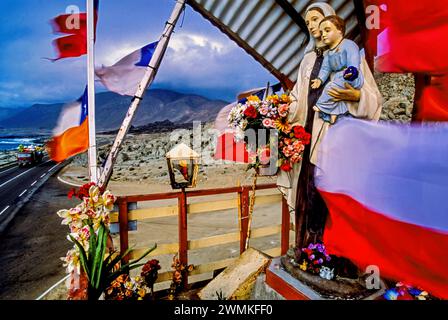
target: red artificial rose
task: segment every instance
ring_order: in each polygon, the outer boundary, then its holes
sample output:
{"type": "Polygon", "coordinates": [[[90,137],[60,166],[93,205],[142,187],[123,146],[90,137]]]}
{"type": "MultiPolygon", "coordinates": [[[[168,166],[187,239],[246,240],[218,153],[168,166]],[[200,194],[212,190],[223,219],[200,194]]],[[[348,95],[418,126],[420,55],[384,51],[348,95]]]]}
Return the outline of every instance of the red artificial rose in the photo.
{"type": "Polygon", "coordinates": [[[257,118],[258,114],[258,113],[255,107],[254,106],[250,106],[246,108],[244,112],[244,115],[249,118],[257,118]]]}
{"type": "Polygon", "coordinates": [[[308,145],[310,143],[311,135],[305,131],[305,129],[301,126],[295,126],[294,128],[293,126],[294,137],[300,140],[301,140],[304,145],[308,145]]]}
{"type": "Polygon", "coordinates": [[[72,199],[73,196],[76,196],[76,191],[73,187],[69,192],[67,196],[68,196],[69,199],[72,199]]]}
{"type": "Polygon", "coordinates": [[[301,140],[303,141],[301,142],[305,145],[308,145],[310,142],[311,138],[311,134],[310,134],[306,132],[302,135],[301,140]]]}
{"type": "Polygon", "coordinates": [[[270,160],[270,149],[267,148],[263,150],[262,151],[259,157],[261,163],[264,164],[268,164],[270,160]]]}
{"type": "Polygon", "coordinates": [[[293,129],[294,135],[296,138],[300,138],[301,137],[304,132],[305,134],[305,129],[301,126],[294,126],[293,129]]]}
{"type": "Polygon", "coordinates": [[[288,172],[289,171],[293,168],[292,167],[289,162],[284,162],[280,167],[281,170],[284,171],[288,172]]]}

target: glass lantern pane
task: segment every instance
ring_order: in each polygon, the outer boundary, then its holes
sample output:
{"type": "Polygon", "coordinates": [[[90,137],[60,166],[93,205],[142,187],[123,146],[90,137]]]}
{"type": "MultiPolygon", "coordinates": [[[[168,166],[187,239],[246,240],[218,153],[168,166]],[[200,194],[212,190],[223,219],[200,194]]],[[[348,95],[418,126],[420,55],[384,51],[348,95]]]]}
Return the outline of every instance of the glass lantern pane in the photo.
{"type": "Polygon", "coordinates": [[[191,182],[193,175],[193,165],[192,160],[187,160],[181,159],[183,160],[172,160],[173,169],[174,173],[175,181],[178,183],[187,183],[191,182]]]}

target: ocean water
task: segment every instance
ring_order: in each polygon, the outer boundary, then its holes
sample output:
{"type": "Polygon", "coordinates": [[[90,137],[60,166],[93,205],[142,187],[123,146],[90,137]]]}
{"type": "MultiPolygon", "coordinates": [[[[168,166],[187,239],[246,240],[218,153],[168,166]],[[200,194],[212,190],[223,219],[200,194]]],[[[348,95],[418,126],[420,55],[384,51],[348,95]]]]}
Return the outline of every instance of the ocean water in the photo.
{"type": "Polygon", "coordinates": [[[38,137],[0,137],[0,151],[9,150],[14,150],[18,148],[18,146],[22,144],[22,145],[26,146],[31,145],[37,143],[41,143],[42,138],[38,137]]]}

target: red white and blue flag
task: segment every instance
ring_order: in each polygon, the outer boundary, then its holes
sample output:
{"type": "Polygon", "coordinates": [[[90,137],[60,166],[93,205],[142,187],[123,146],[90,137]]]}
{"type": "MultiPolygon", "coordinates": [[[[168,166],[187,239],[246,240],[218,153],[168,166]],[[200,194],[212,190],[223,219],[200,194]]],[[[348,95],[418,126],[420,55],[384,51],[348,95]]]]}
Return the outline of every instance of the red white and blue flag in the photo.
{"type": "Polygon", "coordinates": [[[56,162],[60,162],[72,156],[83,152],[87,150],[89,146],[88,133],[89,133],[88,122],[88,109],[87,86],[82,96],[76,101],[65,105],[61,112],[56,126],[53,131],[53,138],[47,145],[49,152],[50,158],[56,162]]]}
{"type": "MultiPolygon", "coordinates": [[[[66,34],[66,36],[58,38],[53,41],[53,45],[57,53],[57,57],[52,61],[70,57],[78,57],[87,54],[87,13],[74,13],[72,14],[63,14],[58,16],[51,21],[52,28],[54,33],[59,33],[66,34]]],[[[94,14],[95,36],[96,39],[96,28],[98,17],[98,12],[99,0],[94,0],[94,14]]]]}
{"type": "Polygon", "coordinates": [[[124,57],[115,64],[111,66],[98,68],[95,71],[97,77],[107,89],[122,95],[126,95],[133,96],[137,90],[137,87],[144,75],[157,46],[158,42],[153,42],[135,51],[124,57]]]}
{"type": "Polygon", "coordinates": [[[330,129],[328,134],[322,141],[316,173],[316,185],[325,200],[330,213],[324,234],[324,241],[330,253],[348,258],[363,268],[369,265],[378,265],[382,277],[399,280],[422,288],[441,298],[448,298],[448,200],[448,125],[442,124],[435,126],[406,126],[378,124],[352,119],[345,119],[330,129]]]}

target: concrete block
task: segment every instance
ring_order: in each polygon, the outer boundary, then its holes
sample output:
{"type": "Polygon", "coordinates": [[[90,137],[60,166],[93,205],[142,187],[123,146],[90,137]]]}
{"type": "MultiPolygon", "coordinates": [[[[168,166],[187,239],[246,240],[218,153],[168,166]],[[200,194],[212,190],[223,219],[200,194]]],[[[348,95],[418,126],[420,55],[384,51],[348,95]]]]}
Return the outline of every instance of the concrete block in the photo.
{"type": "Polygon", "coordinates": [[[233,263],[222,272],[198,293],[198,296],[203,300],[217,300],[219,296],[227,300],[249,300],[251,296],[256,281],[258,276],[265,271],[271,260],[271,258],[263,253],[253,248],[249,248],[233,263]]]}

